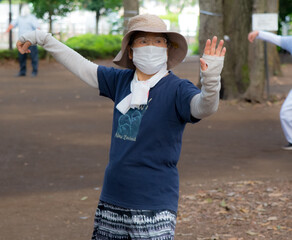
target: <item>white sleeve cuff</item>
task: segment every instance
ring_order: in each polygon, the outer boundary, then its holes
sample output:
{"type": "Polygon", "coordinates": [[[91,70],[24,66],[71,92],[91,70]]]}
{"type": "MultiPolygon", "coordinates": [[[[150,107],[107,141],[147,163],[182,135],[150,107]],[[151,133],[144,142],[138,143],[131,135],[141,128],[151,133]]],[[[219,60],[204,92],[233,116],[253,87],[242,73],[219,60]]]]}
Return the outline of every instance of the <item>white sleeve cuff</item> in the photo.
{"type": "Polygon", "coordinates": [[[202,84],[201,93],[194,96],[192,99],[190,104],[192,116],[198,119],[202,119],[209,116],[217,111],[219,103],[219,94],[221,86],[220,77],[221,72],[224,64],[224,56],[222,57],[206,55],[203,55],[203,58],[206,62],[208,66],[207,70],[201,72],[201,78],[202,76],[201,82],[202,84]]]}

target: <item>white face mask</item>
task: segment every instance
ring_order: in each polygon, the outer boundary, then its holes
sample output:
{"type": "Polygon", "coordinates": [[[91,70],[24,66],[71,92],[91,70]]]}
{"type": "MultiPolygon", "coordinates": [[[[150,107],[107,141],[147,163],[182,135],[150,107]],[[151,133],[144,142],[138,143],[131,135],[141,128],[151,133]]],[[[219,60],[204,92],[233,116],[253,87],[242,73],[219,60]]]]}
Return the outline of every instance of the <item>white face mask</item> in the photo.
{"type": "Polygon", "coordinates": [[[153,46],[151,45],[149,46],[142,47],[136,48],[132,48],[133,52],[133,62],[136,67],[137,68],[144,73],[150,75],[157,73],[165,64],[167,61],[167,48],[153,46]]]}

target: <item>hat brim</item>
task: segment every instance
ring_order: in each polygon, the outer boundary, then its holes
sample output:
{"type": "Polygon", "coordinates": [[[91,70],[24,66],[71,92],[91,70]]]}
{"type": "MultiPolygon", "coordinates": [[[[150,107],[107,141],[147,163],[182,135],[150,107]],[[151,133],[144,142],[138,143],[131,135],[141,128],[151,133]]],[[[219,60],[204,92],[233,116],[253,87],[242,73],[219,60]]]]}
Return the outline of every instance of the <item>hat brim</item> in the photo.
{"type": "Polygon", "coordinates": [[[136,29],[132,31],[129,31],[124,37],[122,41],[122,46],[120,51],[114,59],[113,62],[119,66],[122,67],[131,69],[135,69],[136,68],[133,63],[133,61],[129,58],[127,50],[127,47],[130,40],[131,36],[134,32],[144,32],[159,33],[166,34],[170,43],[169,47],[168,48],[168,55],[167,68],[170,69],[177,65],[183,61],[187,54],[188,48],[187,42],[184,36],[176,32],[156,30],[142,28],[144,29],[136,29]]]}

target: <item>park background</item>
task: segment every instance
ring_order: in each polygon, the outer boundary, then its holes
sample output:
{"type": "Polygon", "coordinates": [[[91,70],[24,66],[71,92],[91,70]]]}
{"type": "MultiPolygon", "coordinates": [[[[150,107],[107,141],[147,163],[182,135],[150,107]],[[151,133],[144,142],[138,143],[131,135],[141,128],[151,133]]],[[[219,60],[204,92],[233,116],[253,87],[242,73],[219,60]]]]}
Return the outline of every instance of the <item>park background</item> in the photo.
{"type": "MultiPolygon", "coordinates": [[[[173,69],[175,74],[199,85],[199,59],[202,49],[202,42],[215,35],[226,40],[227,52],[222,80],[223,89],[218,112],[212,116],[193,126],[187,126],[184,136],[181,157],[178,167],[180,172],[180,197],[176,239],[205,240],[282,239],[289,240],[292,232],[292,187],[291,183],[292,157],[291,152],[280,150],[285,141],[279,119],[280,107],[292,86],[291,56],[273,45],[268,45],[269,67],[270,91],[268,96],[264,58],[264,42],[258,41],[252,46],[247,40],[247,33],[251,30],[253,13],[277,13],[279,18],[279,34],[290,34],[291,1],[264,0],[234,1],[211,1],[96,1],[100,3],[114,3],[114,11],[107,12],[108,16],[101,17],[97,35],[109,41],[113,38],[122,36],[127,18],[138,13],[154,13],[164,18],[169,28],[185,35],[190,45],[188,56],[183,63],[173,69]],[[180,19],[188,19],[189,24],[179,24],[180,19]]],[[[0,239],[90,239],[94,214],[102,184],[104,171],[108,160],[113,102],[99,96],[98,92],[79,80],[58,63],[44,55],[40,63],[38,78],[25,77],[20,79],[14,77],[18,68],[16,50],[9,50],[9,36],[1,33],[0,72],[0,239]]],[[[51,30],[59,40],[66,41],[73,38],[71,47],[80,50],[78,37],[91,33],[91,39],[96,37],[95,13],[84,9],[71,12],[75,1],[55,1],[61,3],[60,8],[65,10],[64,3],[71,8],[64,17],[58,16],[51,26],[51,30]]],[[[108,66],[115,66],[110,55],[95,59],[96,48],[88,51],[79,51],[96,63],[108,66]]],[[[9,10],[9,1],[0,1],[1,32],[5,31],[8,24],[9,10]]],[[[45,19],[49,16],[45,14],[39,19],[42,30],[49,31],[50,25],[45,19]]],[[[20,1],[12,1],[12,19],[18,16],[20,1]]],[[[51,1],[30,1],[32,8],[39,3],[47,4],[51,1]]],[[[13,32],[13,42],[17,41],[17,28],[13,32]]],[[[106,13],[104,5],[100,11],[106,13]]],[[[90,1],[83,1],[89,6],[90,1]]],[[[51,9],[46,5],[45,10],[51,9]]]]}
{"type": "MultiPolygon", "coordinates": [[[[271,29],[276,33],[283,35],[291,34],[291,0],[274,0],[224,1],[220,0],[212,1],[204,1],[192,0],[184,1],[162,0],[128,1],[117,0],[97,1],[84,0],[80,1],[73,0],[43,1],[38,0],[20,1],[1,1],[0,20],[0,47],[7,47],[8,41],[10,51],[0,52],[0,59],[17,58],[17,50],[11,51],[18,37],[17,28],[6,35],[5,30],[10,21],[17,18],[24,2],[29,2],[31,8],[39,19],[40,29],[47,32],[51,32],[54,36],[84,56],[91,59],[111,57],[115,56],[119,50],[122,35],[126,32],[128,19],[136,14],[151,13],[158,15],[164,20],[170,30],[179,32],[186,37],[189,47],[188,56],[202,54],[205,40],[214,36],[225,40],[225,46],[229,49],[222,74],[221,99],[235,99],[242,98],[248,102],[258,103],[270,97],[269,82],[269,75],[276,75],[281,76],[282,72],[280,64],[279,49],[274,45],[258,41],[254,44],[249,44],[245,37],[252,28],[252,19],[255,14],[264,13],[275,13],[278,19],[277,29],[271,29]]],[[[44,59],[47,54],[44,51],[40,51],[40,57],[44,59]]],[[[266,18],[266,24],[273,19],[266,18]]]]}

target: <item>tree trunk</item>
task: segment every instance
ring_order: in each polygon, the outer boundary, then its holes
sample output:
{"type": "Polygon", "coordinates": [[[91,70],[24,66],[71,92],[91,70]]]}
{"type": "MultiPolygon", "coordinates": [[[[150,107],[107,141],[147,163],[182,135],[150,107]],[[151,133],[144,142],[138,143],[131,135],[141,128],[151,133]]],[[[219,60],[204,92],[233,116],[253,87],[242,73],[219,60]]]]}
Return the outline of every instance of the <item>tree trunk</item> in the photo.
{"type": "Polygon", "coordinates": [[[200,55],[202,55],[204,50],[205,44],[207,39],[212,39],[213,36],[217,36],[218,38],[222,39],[223,35],[223,18],[222,14],[223,10],[223,0],[200,0],[199,3],[201,13],[200,14],[200,18],[199,39],[199,51],[200,55]],[[214,15],[208,15],[210,14],[216,14],[214,15]],[[217,14],[221,16],[219,16],[215,15],[217,14]]]}
{"type": "MultiPolygon", "coordinates": [[[[259,40],[249,45],[249,70],[250,68],[249,74],[250,84],[247,90],[244,95],[244,97],[247,101],[256,102],[262,102],[264,95],[266,83],[266,78],[264,60],[264,42],[259,40]]],[[[280,62],[278,53],[275,45],[268,44],[268,48],[267,52],[268,56],[269,76],[275,73],[281,74],[280,62]]],[[[253,13],[278,12],[278,1],[272,0],[265,0],[267,1],[259,0],[254,0],[253,7],[253,13]]]]}
{"type": "MultiPolygon", "coordinates": [[[[264,55],[264,45],[263,41],[254,41],[253,43],[249,43],[249,49],[248,47],[249,53],[249,60],[248,64],[249,68],[249,74],[250,84],[247,90],[243,96],[245,100],[253,102],[261,102],[263,98],[264,88],[265,82],[265,78],[264,55]]],[[[254,0],[253,7],[253,13],[264,13],[265,11],[265,2],[267,1],[258,0],[254,0]]]]}
{"type": "MultiPolygon", "coordinates": [[[[217,36],[221,40],[223,36],[223,18],[222,14],[223,10],[223,0],[199,0],[200,11],[200,15],[199,40],[199,53],[202,57],[203,54],[207,38],[208,39],[212,39],[213,36],[217,36]]],[[[220,98],[222,96],[223,92],[223,88],[221,88],[220,98]]],[[[198,82],[197,86],[200,87],[202,83],[198,82]]]]}
{"type": "MultiPolygon", "coordinates": [[[[52,33],[53,35],[53,20],[52,15],[53,14],[49,13],[49,18],[48,16],[49,22],[49,33],[52,33]]],[[[46,51],[46,59],[47,63],[49,63],[52,57],[51,56],[48,51],[47,53],[46,51]]]]}
{"type": "Polygon", "coordinates": [[[226,37],[225,46],[227,50],[223,71],[221,75],[223,82],[224,95],[223,96],[224,99],[230,99],[237,98],[247,90],[249,84],[248,67],[248,43],[247,36],[249,32],[251,23],[252,0],[230,0],[228,1],[224,1],[224,22],[223,20],[224,35],[229,37],[226,37]]]}
{"type": "Polygon", "coordinates": [[[236,98],[242,93],[244,92],[248,85],[248,57],[246,49],[248,45],[247,36],[250,27],[251,19],[250,20],[251,12],[251,0],[231,0],[227,1],[219,0],[199,0],[200,8],[200,27],[199,34],[200,54],[202,54],[204,49],[206,39],[212,39],[213,36],[217,36],[219,40],[226,36],[225,45],[227,51],[223,71],[221,75],[221,90],[220,97],[226,99],[236,98]]]}
{"type": "Polygon", "coordinates": [[[128,22],[130,18],[135,16],[139,14],[139,1],[137,0],[123,0],[124,12],[124,30],[123,32],[125,35],[128,30],[127,28],[128,22]]]}
{"type": "Polygon", "coordinates": [[[53,34],[53,29],[52,27],[53,23],[52,16],[49,12],[49,32],[53,34]]]}
{"type": "Polygon", "coordinates": [[[99,33],[99,24],[100,14],[100,10],[96,10],[96,17],[95,15],[96,21],[96,23],[95,32],[97,36],[99,33]]]}
{"type": "Polygon", "coordinates": [[[21,12],[23,5],[22,1],[20,4],[19,2],[19,9],[18,7],[19,12],[18,10],[19,13],[19,17],[21,14],[21,12]]]}
{"type": "Polygon", "coordinates": [[[255,103],[262,102],[263,98],[264,89],[265,83],[265,77],[264,56],[264,48],[263,43],[259,41],[255,41],[254,43],[249,45],[249,65],[248,65],[250,70],[249,72],[250,84],[247,90],[243,96],[245,100],[255,103]]]}
{"type": "MultiPolygon", "coordinates": [[[[277,49],[276,45],[269,43],[268,44],[268,57],[269,71],[270,75],[280,75],[281,77],[282,73],[280,59],[277,49]]],[[[269,13],[277,13],[278,15],[279,9],[279,1],[277,0],[267,0],[266,9],[267,9],[266,12],[269,13]]],[[[277,34],[277,31],[273,32],[273,33],[277,34]]]]}

